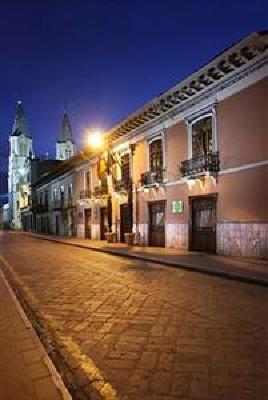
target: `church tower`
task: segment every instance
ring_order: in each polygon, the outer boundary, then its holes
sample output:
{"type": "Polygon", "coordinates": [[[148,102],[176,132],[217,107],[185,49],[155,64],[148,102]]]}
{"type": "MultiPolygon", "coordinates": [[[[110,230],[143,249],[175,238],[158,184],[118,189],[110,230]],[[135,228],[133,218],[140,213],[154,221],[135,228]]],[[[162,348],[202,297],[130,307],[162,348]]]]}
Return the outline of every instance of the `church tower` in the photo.
{"type": "Polygon", "coordinates": [[[66,160],[70,158],[74,155],[75,151],[75,144],[73,140],[72,130],[68,114],[66,109],[65,108],[62,121],[60,131],[59,139],[56,144],[56,159],[59,160],[66,160]]]}
{"type": "Polygon", "coordinates": [[[29,180],[30,164],[29,160],[33,157],[32,139],[28,132],[26,122],[24,111],[21,101],[18,101],[16,105],[15,119],[9,139],[10,146],[9,157],[8,185],[9,199],[9,213],[11,226],[16,229],[20,229],[21,227],[20,209],[22,205],[22,198],[25,191],[29,190],[29,180]]]}

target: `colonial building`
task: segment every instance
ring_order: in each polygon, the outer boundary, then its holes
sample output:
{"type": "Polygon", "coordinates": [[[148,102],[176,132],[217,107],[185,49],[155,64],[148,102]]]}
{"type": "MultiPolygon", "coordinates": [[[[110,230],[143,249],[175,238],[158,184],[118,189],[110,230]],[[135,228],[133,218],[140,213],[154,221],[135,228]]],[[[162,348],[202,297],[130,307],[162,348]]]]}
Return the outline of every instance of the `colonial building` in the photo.
{"type": "Polygon", "coordinates": [[[98,152],[84,154],[66,161],[53,173],[40,181],[35,187],[37,196],[50,208],[49,227],[42,230],[60,234],[76,234],[81,237],[122,241],[133,242],[142,245],[172,247],[179,249],[247,257],[268,257],[268,140],[267,117],[268,80],[267,76],[268,54],[268,33],[252,34],[220,54],[189,77],[136,111],[105,134],[103,146],[98,152]],[[72,202],[71,211],[64,206],[70,197],[72,202]],[[47,184],[48,194],[43,194],[47,184]],[[59,207],[52,206],[59,203],[59,207]]]}
{"type": "Polygon", "coordinates": [[[82,152],[68,160],[61,162],[49,172],[40,176],[31,185],[32,192],[31,213],[33,216],[33,223],[31,227],[24,225],[24,230],[31,230],[40,233],[47,233],[59,235],[72,236],[76,235],[77,228],[76,217],[76,202],[82,195],[81,189],[78,185],[79,181],[79,171],[83,169],[83,165],[88,166],[88,158],[84,152],[82,152]]]}
{"type": "Polygon", "coordinates": [[[31,209],[31,184],[39,177],[48,172],[59,163],[70,158],[74,155],[75,145],[72,136],[72,130],[69,118],[66,109],[64,112],[60,130],[60,138],[56,144],[56,160],[45,160],[35,159],[33,148],[32,138],[28,132],[24,110],[21,101],[18,101],[16,106],[15,119],[9,140],[10,143],[8,181],[9,203],[9,225],[16,229],[33,227],[35,223],[35,215],[31,209]],[[22,213],[23,215],[23,225],[22,222],[22,213]]]}
{"type": "MultiPolygon", "coordinates": [[[[108,132],[109,145],[101,156],[108,167],[101,172],[101,160],[91,160],[91,187],[83,215],[80,205],[80,216],[84,215],[85,232],[90,230],[89,237],[101,239],[109,227],[109,214],[112,214],[112,229],[118,240],[124,240],[124,233],[134,232],[136,242],[143,245],[162,246],[232,255],[268,257],[268,177],[267,90],[268,33],[254,33],[222,53],[188,78],[142,107],[108,132]],[[112,212],[109,212],[109,197],[112,192],[112,212]]],[[[83,235],[83,229],[77,231],[83,235]]]]}
{"type": "Polygon", "coordinates": [[[29,164],[28,160],[32,158],[33,156],[32,138],[29,133],[26,125],[26,121],[23,107],[21,101],[17,101],[15,118],[11,133],[10,140],[9,166],[8,177],[9,207],[10,218],[11,226],[17,229],[21,229],[21,223],[20,208],[24,206],[24,202],[25,194],[29,194],[29,164]]]}

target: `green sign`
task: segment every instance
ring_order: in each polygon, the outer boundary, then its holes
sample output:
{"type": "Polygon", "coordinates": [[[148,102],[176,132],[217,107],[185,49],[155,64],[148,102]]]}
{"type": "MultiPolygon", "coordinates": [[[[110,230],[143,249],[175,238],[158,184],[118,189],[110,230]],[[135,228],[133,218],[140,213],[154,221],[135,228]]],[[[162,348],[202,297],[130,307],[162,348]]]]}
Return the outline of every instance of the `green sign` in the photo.
{"type": "Polygon", "coordinates": [[[182,213],[183,211],[183,200],[175,200],[173,201],[172,201],[171,205],[172,213],[182,213]]]}

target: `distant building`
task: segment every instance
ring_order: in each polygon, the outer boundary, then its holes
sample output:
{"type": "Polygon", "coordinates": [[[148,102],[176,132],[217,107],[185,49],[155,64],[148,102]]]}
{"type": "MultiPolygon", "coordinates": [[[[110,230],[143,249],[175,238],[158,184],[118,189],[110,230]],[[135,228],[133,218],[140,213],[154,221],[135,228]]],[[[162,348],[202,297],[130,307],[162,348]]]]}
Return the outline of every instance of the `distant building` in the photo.
{"type": "Polygon", "coordinates": [[[0,136],[0,206],[7,203],[8,201],[8,136],[1,133],[0,136]]]}
{"type": "Polygon", "coordinates": [[[65,109],[61,125],[59,139],[56,144],[56,159],[59,160],[66,160],[74,156],[75,152],[75,144],[73,140],[73,137],[71,125],[66,109],[65,109]]]}
{"type": "Polygon", "coordinates": [[[26,194],[29,194],[29,176],[30,168],[29,161],[33,156],[32,138],[29,133],[26,124],[26,120],[23,107],[21,101],[18,101],[16,107],[15,118],[10,138],[9,137],[10,145],[8,181],[9,202],[10,222],[12,227],[16,229],[21,229],[20,209],[26,194]]]}
{"type": "MultiPolygon", "coordinates": [[[[66,109],[64,112],[60,133],[60,137],[56,144],[56,160],[40,159],[35,159],[33,148],[32,138],[27,128],[26,120],[24,110],[21,101],[18,101],[16,105],[15,119],[9,139],[10,147],[8,162],[8,192],[9,214],[9,223],[11,228],[18,229],[22,228],[21,214],[24,214],[24,219],[32,216],[30,212],[32,198],[31,193],[31,184],[43,175],[47,173],[59,165],[62,161],[66,160],[74,155],[75,147],[72,135],[72,130],[69,118],[66,109]]],[[[1,169],[0,171],[0,186],[1,184],[1,169]]]]}

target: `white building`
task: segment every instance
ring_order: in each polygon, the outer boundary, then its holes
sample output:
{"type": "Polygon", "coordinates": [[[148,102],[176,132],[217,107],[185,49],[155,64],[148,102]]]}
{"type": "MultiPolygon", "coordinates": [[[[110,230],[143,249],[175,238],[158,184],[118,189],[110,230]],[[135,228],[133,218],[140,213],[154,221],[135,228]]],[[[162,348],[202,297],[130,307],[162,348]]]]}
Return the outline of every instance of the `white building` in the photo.
{"type": "Polygon", "coordinates": [[[21,225],[20,208],[23,207],[23,201],[25,192],[29,193],[29,179],[30,165],[29,161],[33,156],[32,139],[27,129],[25,116],[21,101],[17,101],[15,117],[14,122],[9,140],[10,142],[9,164],[8,179],[9,205],[9,218],[11,226],[16,229],[20,229],[21,225]]]}

